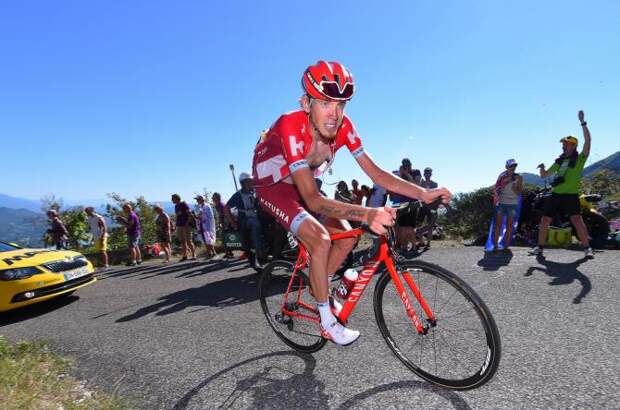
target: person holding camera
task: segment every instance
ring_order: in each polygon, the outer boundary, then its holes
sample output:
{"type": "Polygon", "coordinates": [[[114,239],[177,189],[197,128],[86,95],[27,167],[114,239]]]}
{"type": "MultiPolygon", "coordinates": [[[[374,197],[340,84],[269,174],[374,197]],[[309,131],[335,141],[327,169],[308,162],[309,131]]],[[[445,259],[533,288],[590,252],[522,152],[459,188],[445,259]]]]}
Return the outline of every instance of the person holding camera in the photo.
{"type": "Polygon", "coordinates": [[[579,111],[578,116],[583,131],[584,141],[583,150],[579,153],[577,149],[579,140],[573,136],[568,136],[561,139],[563,153],[555,161],[555,162],[547,171],[544,164],[538,165],[540,176],[544,178],[555,174],[552,184],[552,194],[547,200],[544,206],[543,215],[539,227],[538,244],[530,253],[534,255],[542,255],[545,241],[547,237],[548,228],[555,214],[567,214],[576,230],[579,239],[583,247],[586,259],[592,259],[594,255],[589,243],[588,232],[580,213],[579,192],[583,169],[590,152],[591,142],[591,136],[585,120],[583,111],[579,111]]]}

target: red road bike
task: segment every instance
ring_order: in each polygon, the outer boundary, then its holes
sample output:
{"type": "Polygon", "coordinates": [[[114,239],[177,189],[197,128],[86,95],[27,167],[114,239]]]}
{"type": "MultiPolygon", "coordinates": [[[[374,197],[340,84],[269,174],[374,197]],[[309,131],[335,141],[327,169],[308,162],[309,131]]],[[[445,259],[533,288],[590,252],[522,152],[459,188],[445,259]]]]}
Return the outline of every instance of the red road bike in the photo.
{"type": "MultiPolygon", "coordinates": [[[[375,237],[362,269],[336,319],[345,325],[375,273],[380,273],[374,292],[374,313],[380,332],[394,354],[412,371],[427,381],[445,388],[463,390],[479,387],[490,380],[498,369],[501,353],[500,335],[490,311],[475,291],[456,275],[434,264],[415,260],[404,260],[392,250],[394,234],[390,227],[387,235],[375,237]]],[[[320,350],[328,341],[320,336],[319,315],[314,298],[311,294],[308,272],[309,255],[303,244],[299,243],[299,254],[295,263],[277,260],[266,265],[259,280],[259,296],[262,309],[271,327],[280,339],[298,352],[311,353],[320,350]]],[[[361,236],[365,231],[361,228],[331,235],[332,241],[361,236]]]]}

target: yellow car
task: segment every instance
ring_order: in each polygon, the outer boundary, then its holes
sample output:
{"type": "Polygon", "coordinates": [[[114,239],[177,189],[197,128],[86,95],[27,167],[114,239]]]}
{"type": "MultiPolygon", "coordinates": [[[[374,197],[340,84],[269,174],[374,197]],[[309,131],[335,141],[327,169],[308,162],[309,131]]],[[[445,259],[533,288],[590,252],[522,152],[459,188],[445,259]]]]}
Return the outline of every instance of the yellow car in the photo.
{"type": "Polygon", "coordinates": [[[0,312],[32,304],[62,295],[67,295],[84,286],[91,284],[96,281],[92,264],[82,254],[73,251],[41,249],[28,249],[4,242],[0,242],[0,312]]]}

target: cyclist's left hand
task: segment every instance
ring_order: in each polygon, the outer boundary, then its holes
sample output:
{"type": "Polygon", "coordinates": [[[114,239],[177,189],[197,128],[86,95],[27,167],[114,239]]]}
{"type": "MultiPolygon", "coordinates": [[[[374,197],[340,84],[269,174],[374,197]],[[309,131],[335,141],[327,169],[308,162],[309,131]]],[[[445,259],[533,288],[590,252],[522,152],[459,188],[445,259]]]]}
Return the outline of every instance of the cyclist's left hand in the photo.
{"type": "Polygon", "coordinates": [[[396,209],[388,207],[381,207],[377,208],[372,208],[368,214],[367,221],[366,221],[370,229],[377,234],[381,235],[386,233],[386,226],[393,226],[396,216],[396,209]]]}
{"type": "Polygon", "coordinates": [[[446,187],[440,187],[442,188],[430,189],[426,190],[426,192],[422,194],[421,200],[426,203],[431,203],[437,199],[437,198],[441,197],[442,203],[447,204],[449,203],[452,196],[452,194],[446,187]]]}

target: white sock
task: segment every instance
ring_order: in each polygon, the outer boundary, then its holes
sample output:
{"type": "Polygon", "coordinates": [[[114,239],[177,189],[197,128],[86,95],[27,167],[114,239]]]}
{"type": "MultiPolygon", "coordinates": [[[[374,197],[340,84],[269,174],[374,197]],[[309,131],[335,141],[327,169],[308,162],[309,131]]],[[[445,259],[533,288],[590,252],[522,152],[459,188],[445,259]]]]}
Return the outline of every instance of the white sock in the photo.
{"type": "Polygon", "coordinates": [[[327,328],[333,323],[336,319],[333,315],[330,308],[329,302],[324,302],[326,303],[317,303],[317,306],[319,311],[321,322],[322,327],[326,329],[327,328]]]}

